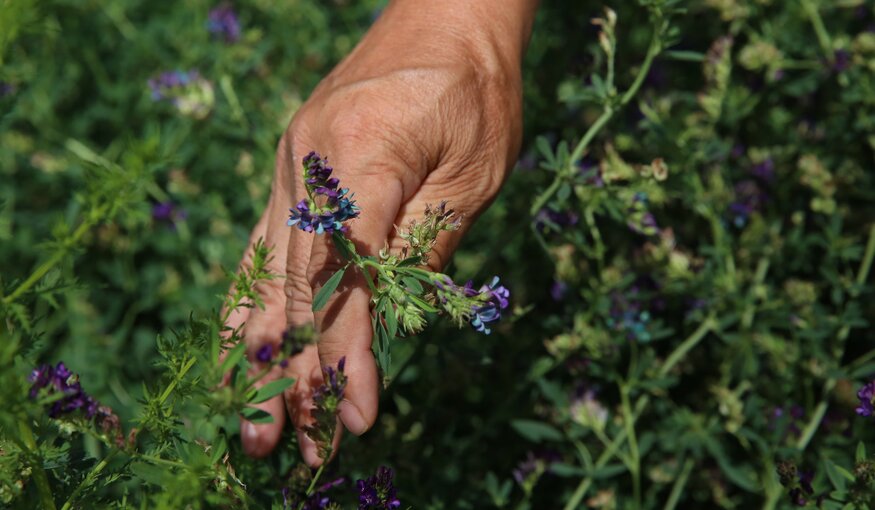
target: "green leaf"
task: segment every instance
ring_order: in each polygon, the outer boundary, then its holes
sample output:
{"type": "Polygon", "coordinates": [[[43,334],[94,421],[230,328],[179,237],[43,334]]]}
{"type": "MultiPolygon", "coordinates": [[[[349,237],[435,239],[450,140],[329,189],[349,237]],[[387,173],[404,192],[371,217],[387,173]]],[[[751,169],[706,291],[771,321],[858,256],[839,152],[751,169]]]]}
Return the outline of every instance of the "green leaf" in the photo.
{"type": "Polygon", "coordinates": [[[398,263],[397,267],[403,267],[414,266],[419,265],[422,261],[421,256],[412,256],[405,259],[398,263]]]}
{"type": "Polygon", "coordinates": [[[382,322],[378,316],[373,322],[374,332],[373,330],[372,350],[383,378],[383,384],[385,388],[391,380],[390,374],[391,356],[389,349],[389,344],[388,335],[382,322]]]}
{"type": "Polygon", "coordinates": [[[271,414],[261,409],[253,407],[244,407],[240,414],[247,420],[256,424],[262,424],[273,423],[273,418],[271,414]]]}
{"type": "Polygon", "coordinates": [[[324,285],[318,292],[314,298],[312,308],[312,312],[317,312],[324,308],[333,292],[335,291],[343,277],[347,267],[346,265],[329,278],[324,285]]]}
{"type": "Polygon", "coordinates": [[[409,277],[402,277],[401,279],[405,286],[410,290],[418,295],[423,294],[424,290],[422,286],[417,279],[409,277]]]}
{"type": "Polygon", "coordinates": [[[426,312],[433,313],[437,313],[439,310],[422,299],[416,296],[408,295],[407,297],[412,301],[420,308],[426,312]]]}
{"type": "Polygon", "coordinates": [[[397,335],[398,324],[397,321],[396,312],[393,306],[391,304],[386,307],[386,309],[383,314],[387,330],[389,340],[394,339],[397,335]]]}
{"type": "Polygon", "coordinates": [[[251,404],[255,404],[263,402],[281,393],[295,382],[295,379],[289,378],[282,378],[277,380],[269,382],[262,387],[258,389],[253,398],[248,402],[251,404]]]}
{"type": "Polygon", "coordinates": [[[551,145],[549,141],[546,137],[540,136],[536,140],[536,147],[548,164],[554,165],[555,161],[555,157],[551,145]]]}
{"type": "Polygon", "coordinates": [[[559,462],[557,463],[551,463],[549,469],[550,473],[560,477],[581,477],[587,475],[586,471],[578,466],[576,466],[559,462]]]}
{"type": "Polygon", "coordinates": [[[697,62],[704,62],[705,56],[703,53],[691,51],[680,51],[670,50],[666,51],[662,54],[665,58],[682,61],[697,62]]]}
{"type": "Polygon", "coordinates": [[[627,469],[625,465],[621,464],[609,464],[600,468],[592,470],[590,476],[595,479],[601,479],[610,478],[626,471],[627,469]]]}
{"type": "Polygon", "coordinates": [[[231,370],[242,359],[245,354],[246,344],[241,342],[229,351],[221,365],[220,369],[223,374],[231,370]]]}
{"type": "Polygon", "coordinates": [[[853,482],[855,478],[852,474],[842,467],[837,465],[830,460],[825,460],[824,464],[826,469],[827,476],[835,489],[839,491],[845,491],[847,488],[847,482],[849,481],[853,482]]]}
{"type": "Polygon", "coordinates": [[[865,445],[861,440],[857,446],[855,454],[855,462],[861,462],[866,460],[866,450],[865,445]]]}
{"type": "Polygon", "coordinates": [[[136,477],[145,482],[155,485],[163,485],[165,473],[168,473],[166,467],[161,467],[145,463],[146,462],[134,462],[128,468],[136,477]]]}
{"type": "Polygon", "coordinates": [[[546,423],[537,421],[520,419],[511,421],[511,426],[521,435],[530,441],[538,443],[544,440],[553,441],[562,441],[564,438],[561,432],[552,426],[546,423]]]}
{"type": "Polygon", "coordinates": [[[223,455],[227,452],[227,438],[223,435],[219,435],[217,439],[213,441],[212,447],[211,464],[217,464],[220,460],[223,455]]]}

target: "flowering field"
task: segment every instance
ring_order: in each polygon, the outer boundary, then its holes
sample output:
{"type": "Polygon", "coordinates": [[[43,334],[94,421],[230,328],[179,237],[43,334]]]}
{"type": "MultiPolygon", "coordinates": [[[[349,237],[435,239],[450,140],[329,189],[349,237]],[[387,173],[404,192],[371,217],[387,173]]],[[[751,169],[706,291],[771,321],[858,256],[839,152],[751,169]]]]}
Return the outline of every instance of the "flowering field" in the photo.
{"type": "Polygon", "coordinates": [[[333,242],[344,264],[312,300],[316,311],[342,289],[343,272],[369,275],[374,354],[383,380],[377,422],[367,433],[332,443],[338,408],[349,380],[343,360],[324,368],[322,384],[313,389],[313,423],[302,431],[331,462],[311,470],[299,452],[300,436],[289,426],[272,454],[255,460],[241,446],[240,415],[258,423],[271,418],[257,407],[294,383],[284,378],[262,385],[252,363],[278,367],[317,339],[310,328],[289,328],[281,344],[245,356],[241,329],[224,327],[231,313],[258,300],[258,283],[279,276],[267,270],[272,247],[256,244],[248,270],[236,271],[252,228],[267,203],[279,138],[313,89],[381,14],[381,0],[208,1],[150,2],[143,0],[0,0],[0,508],[530,509],[875,508],[875,341],[872,267],[875,241],[875,6],[862,0],[704,0],[617,0],[608,4],[543,0],[523,67],[524,138],[520,157],[497,198],[475,223],[443,272],[422,269],[435,241],[461,227],[454,202],[432,204],[421,224],[398,226],[405,244],[400,253],[361,254],[346,234],[369,216],[356,189],[347,190],[318,153],[294,162],[307,193],[276,225],[333,242]]]}

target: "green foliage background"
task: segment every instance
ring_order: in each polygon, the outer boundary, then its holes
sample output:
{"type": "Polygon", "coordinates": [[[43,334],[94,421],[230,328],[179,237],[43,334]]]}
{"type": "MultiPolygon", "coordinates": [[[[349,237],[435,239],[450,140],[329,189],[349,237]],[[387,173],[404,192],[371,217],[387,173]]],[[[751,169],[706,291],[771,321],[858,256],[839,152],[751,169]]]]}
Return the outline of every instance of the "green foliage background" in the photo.
{"type": "MultiPolygon", "coordinates": [[[[380,422],[366,436],[347,440],[335,467],[340,474],[363,477],[381,463],[396,467],[401,500],[416,508],[562,508],[588,479],[584,508],[597,491],[623,508],[662,508],[680,477],[679,508],[789,506],[775,474],[775,462],[787,458],[816,471],[815,488],[845,502],[852,483],[835,466],[853,472],[858,441],[873,441],[872,422],[854,416],[855,390],[873,375],[871,278],[875,123],[875,11],[859,2],[707,0],[683,5],[670,52],[657,57],[638,96],[589,144],[586,161],[601,162],[606,188],[587,185],[568,154],[608,103],[590,73],[602,73],[607,62],[589,18],[601,15],[601,5],[545,0],[539,13],[525,71],[526,141],[522,158],[498,200],[477,224],[447,271],[462,280],[500,274],[514,293],[515,316],[489,338],[439,321],[420,336],[397,343],[395,383],[382,395],[380,422]],[[618,458],[595,470],[584,459],[605,449],[571,407],[583,387],[596,390],[609,415],[605,431],[612,437],[625,428],[624,398],[648,397],[650,404],[637,421],[637,458],[638,474],[618,458]],[[644,342],[610,322],[617,299],[643,280],[655,282],[640,300],[653,317],[644,342]],[[739,226],[728,212],[751,168],[768,159],[774,163],[775,181],[763,187],[769,198],[739,226]],[[552,178],[559,184],[545,205],[580,218],[573,228],[533,227],[533,189],[546,190],[552,178]],[[632,195],[647,192],[649,210],[674,239],[630,232],[632,195]],[[519,485],[512,471],[532,451],[554,459],[519,485]],[[698,331],[695,347],[668,373],[659,372],[667,357],[698,331]],[[667,162],[668,179],[656,181],[645,169],[657,157],[667,162]],[[775,408],[803,408],[799,423],[774,418],[775,408]],[[554,279],[571,288],[560,302],[549,295],[554,279]],[[712,44],[731,35],[732,47],[717,55],[712,44]],[[630,496],[636,476],[644,486],[638,501],[630,496]],[[849,54],[849,65],[838,67],[836,51],[849,54]]],[[[234,4],[243,28],[242,41],[228,45],[211,37],[204,26],[213,2],[2,0],[0,7],[0,79],[17,89],[0,101],[0,288],[6,296],[52,251],[46,243],[84,212],[95,193],[119,193],[119,211],[83,234],[82,243],[38,284],[44,289],[63,283],[51,299],[29,300],[27,309],[8,316],[6,333],[28,329],[27,361],[66,361],[90,392],[130,423],[146,383],[160,376],[156,335],[186,328],[191,316],[215,312],[269,191],[276,142],[311,88],[349,51],[379,11],[381,1],[256,0],[234,4]],[[198,69],[215,87],[215,105],[207,118],[196,120],[150,99],[146,80],[162,71],[198,69]],[[173,225],[152,219],[152,204],[171,201],[187,214],[173,225]]],[[[652,29],[644,2],[618,0],[616,80],[620,92],[630,86],[647,51],[652,29]]],[[[295,462],[292,446],[262,464],[245,460],[236,444],[236,417],[230,416],[220,425],[228,432],[238,474],[260,505],[280,502],[281,475],[295,462]]],[[[147,492],[127,476],[96,491],[95,502],[147,492]]],[[[70,471],[87,470],[101,446],[89,439],[74,444],[70,471]]]]}

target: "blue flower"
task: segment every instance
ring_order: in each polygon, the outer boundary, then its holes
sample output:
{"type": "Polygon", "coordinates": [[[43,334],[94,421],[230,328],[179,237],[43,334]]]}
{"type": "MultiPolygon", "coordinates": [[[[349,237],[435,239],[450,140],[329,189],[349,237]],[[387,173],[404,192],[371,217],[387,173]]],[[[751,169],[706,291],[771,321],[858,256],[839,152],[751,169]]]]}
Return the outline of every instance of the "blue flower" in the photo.
{"type": "Polygon", "coordinates": [[[161,73],[147,81],[151,98],[154,102],[165,101],[173,104],[180,113],[199,119],[205,118],[211,111],[215,102],[214,92],[211,82],[205,79],[194,69],[187,72],[176,70],[161,73]]]}
{"type": "Polygon", "coordinates": [[[305,183],[308,193],[308,198],[302,200],[291,210],[286,226],[295,226],[304,231],[319,234],[331,234],[337,231],[346,232],[345,222],[358,216],[359,210],[347,188],[339,188],[339,179],[331,177],[333,169],[327,165],[327,158],[321,158],[316,152],[310,152],[303,160],[305,183]],[[317,200],[324,204],[317,206],[317,200]]]}
{"type": "Polygon", "coordinates": [[[478,331],[488,335],[491,331],[489,325],[498,321],[501,317],[501,311],[508,307],[510,292],[506,287],[499,285],[499,277],[495,276],[491,282],[480,289],[479,294],[485,297],[485,303],[474,305],[471,310],[470,324],[478,331]]]}
{"type": "Polygon", "coordinates": [[[240,37],[241,30],[239,21],[236,14],[229,4],[223,4],[211,10],[208,15],[207,27],[208,31],[216,36],[222,37],[226,42],[231,43],[236,42],[240,37]]]}

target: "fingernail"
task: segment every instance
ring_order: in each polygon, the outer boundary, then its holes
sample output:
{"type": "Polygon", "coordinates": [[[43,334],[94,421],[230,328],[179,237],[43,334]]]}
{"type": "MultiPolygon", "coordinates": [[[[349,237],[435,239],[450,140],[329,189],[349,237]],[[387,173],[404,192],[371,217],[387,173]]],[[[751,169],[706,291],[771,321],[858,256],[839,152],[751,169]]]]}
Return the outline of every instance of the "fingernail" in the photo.
{"type": "Polygon", "coordinates": [[[368,430],[369,425],[356,406],[347,400],[343,400],[338,406],[339,414],[341,420],[347,429],[352,433],[356,435],[362,435],[368,430]]]}
{"type": "Polygon", "coordinates": [[[257,441],[258,435],[254,425],[251,422],[244,421],[241,425],[241,433],[243,450],[247,455],[254,456],[258,453],[258,443],[257,441]]]}

